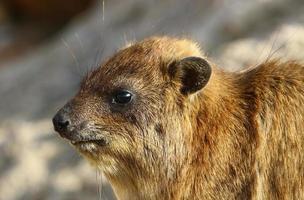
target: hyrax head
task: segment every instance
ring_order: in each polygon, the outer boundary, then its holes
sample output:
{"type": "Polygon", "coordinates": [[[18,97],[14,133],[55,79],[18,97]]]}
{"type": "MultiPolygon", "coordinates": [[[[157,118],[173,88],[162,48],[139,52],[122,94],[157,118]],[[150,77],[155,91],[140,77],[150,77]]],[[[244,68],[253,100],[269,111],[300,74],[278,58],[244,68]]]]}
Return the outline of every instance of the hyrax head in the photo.
{"type": "Polygon", "coordinates": [[[103,65],[90,73],[85,78],[77,95],[71,100],[57,113],[53,119],[55,130],[64,138],[68,140],[87,158],[102,169],[109,176],[124,171],[129,174],[149,169],[154,173],[171,160],[187,151],[186,143],[191,140],[191,108],[195,97],[205,86],[208,82],[211,74],[211,68],[208,62],[202,57],[198,48],[193,42],[183,39],[176,39],[164,37],[154,37],[129,46],[119,51],[103,65]]]}

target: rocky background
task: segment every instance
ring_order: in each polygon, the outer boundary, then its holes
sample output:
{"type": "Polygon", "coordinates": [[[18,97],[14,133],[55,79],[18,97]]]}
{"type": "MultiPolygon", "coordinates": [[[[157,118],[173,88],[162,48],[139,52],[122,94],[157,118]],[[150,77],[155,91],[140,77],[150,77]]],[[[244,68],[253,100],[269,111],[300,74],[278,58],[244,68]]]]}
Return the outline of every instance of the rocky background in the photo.
{"type": "Polygon", "coordinates": [[[114,199],[111,189],[104,178],[75,152],[69,145],[54,133],[51,122],[52,115],[76,92],[82,76],[89,70],[96,66],[128,41],[138,40],[153,35],[187,36],[199,42],[208,56],[220,66],[231,71],[250,66],[254,66],[270,58],[295,59],[303,61],[304,57],[304,4],[302,0],[152,0],[127,0],[83,1],[78,4],[70,0],[63,3],[37,6],[37,0],[5,0],[0,5],[0,200],[69,200],[114,199]]]}

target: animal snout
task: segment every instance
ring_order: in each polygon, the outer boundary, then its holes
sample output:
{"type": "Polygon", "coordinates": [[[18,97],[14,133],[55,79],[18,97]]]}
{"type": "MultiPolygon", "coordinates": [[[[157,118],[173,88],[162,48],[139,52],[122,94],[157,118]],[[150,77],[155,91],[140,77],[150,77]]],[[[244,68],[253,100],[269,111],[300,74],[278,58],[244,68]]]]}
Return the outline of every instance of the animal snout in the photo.
{"type": "Polygon", "coordinates": [[[53,118],[53,123],[55,131],[56,131],[63,137],[67,137],[68,132],[72,129],[71,128],[72,125],[68,110],[64,108],[60,110],[59,110],[53,118]]]}

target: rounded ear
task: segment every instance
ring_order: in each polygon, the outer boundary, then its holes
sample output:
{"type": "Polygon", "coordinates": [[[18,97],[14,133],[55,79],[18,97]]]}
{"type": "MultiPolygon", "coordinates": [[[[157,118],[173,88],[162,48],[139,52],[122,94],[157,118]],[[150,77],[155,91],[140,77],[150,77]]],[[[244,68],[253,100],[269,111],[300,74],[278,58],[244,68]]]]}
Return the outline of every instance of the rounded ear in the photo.
{"type": "Polygon", "coordinates": [[[169,67],[169,73],[172,78],[181,83],[181,87],[180,90],[182,94],[186,95],[191,94],[197,92],[206,86],[210,78],[212,71],[210,64],[204,59],[199,57],[187,57],[179,61],[172,63],[169,67]]]}

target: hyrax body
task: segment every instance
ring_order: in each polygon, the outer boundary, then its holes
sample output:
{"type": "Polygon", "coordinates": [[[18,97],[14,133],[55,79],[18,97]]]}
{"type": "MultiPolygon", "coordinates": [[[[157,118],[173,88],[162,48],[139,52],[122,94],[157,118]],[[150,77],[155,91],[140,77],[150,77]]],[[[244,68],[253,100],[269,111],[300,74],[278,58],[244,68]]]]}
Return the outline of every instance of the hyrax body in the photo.
{"type": "Polygon", "coordinates": [[[188,40],[164,37],[153,37],[134,44],[120,50],[100,67],[88,74],[84,80],[77,95],[57,113],[53,120],[56,129],[62,137],[66,138],[91,162],[102,170],[112,185],[119,200],[154,199],[169,199],[173,200],[190,199],[217,199],[304,199],[304,66],[295,62],[285,62],[273,61],[264,63],[253,69],[238,73],[231,73],[223,71],[205,58],[196,44],[188,40]]]}

